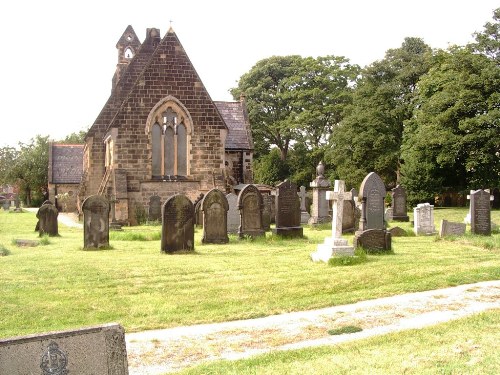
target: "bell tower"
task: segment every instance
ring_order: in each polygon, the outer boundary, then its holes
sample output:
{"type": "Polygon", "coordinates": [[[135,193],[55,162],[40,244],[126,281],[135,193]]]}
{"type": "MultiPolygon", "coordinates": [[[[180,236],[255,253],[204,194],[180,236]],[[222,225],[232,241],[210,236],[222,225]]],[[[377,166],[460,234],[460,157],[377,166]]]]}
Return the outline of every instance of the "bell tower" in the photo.
{"type": "Polygon", "coordinates": [[[118,53],[118,60],[116,70],[113,78],[112,85],[113,89],[114,89],[122,74],[139,49],[141,44],[134,30],[131,25],[128,25],[124,32],[118,41],[116,46],[118,53]]]}

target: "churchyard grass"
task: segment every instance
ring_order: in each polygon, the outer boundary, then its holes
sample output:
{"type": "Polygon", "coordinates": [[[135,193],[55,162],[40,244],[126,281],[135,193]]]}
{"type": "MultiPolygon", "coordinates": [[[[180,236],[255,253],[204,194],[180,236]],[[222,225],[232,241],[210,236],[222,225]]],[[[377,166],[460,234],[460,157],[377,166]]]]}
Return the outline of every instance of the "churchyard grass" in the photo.
{"type": "MultiPolygon", "coordinates": [[[[18,214],[0,211],[0,246],[10,254],[0,257],[0,337],[6,337],[114,322],[122,324],[128,332],[202,323],[251,318],[287,312],[351,303],[362,300],[500,278],[498,230],[490,237],[470,236],[473,240],[436,240],[436,236],[393,238],[393,255],[368,256],[366,263],[339,267],[310,262],[309,256],[330,232],[329,228],[318,230],[304,229],[306,238],[289,240],[273,237],[239,240],[233,235],[227,245],[201,245],[202,229],[197,229],[195,236],[195,253],[168,255],[160,252],[160,239],[155,239],[160,228],[155,226],[125,227],[123,232],[112,234],[111,249],[99,251],[84,251],[82,230],[59,224],[59,237],[50,237],[47,244],[34,247],[19,247],[12,244],[13,239],[39,240],[38,234],[34,230],[36,219],[34,212],[18,214]],[[150,240],[141,241],[128,232],[150,240]]],[[[449,213],[464,218],[467,209],[450,209],[449,213]]],[[[500,211],[492,211],[492,221],[500,224],[500,211]]],[[[391,223],[410,230],[410,223],[391,223]]],[[[440,217],[436,212],[436,227],[440,217]]],[[[352,234],[347,237],[352,244],[352,234]]]]}
{"type": "Polygon", "coordinates": [[[500,373],[500,356],[498,356],[498,343],[500,339],[500,310],[493,310],[457,320],[422,329],[414,329],[336,345],[273,353],[253,357],[249,359],[234,361],[219,361],[176,373],[180,375],[214,375],[218,374],[259,375],[273,375],[284,374],[291,375],[314,374],[322,375],[341,374],[484,374],[500,373]]]}

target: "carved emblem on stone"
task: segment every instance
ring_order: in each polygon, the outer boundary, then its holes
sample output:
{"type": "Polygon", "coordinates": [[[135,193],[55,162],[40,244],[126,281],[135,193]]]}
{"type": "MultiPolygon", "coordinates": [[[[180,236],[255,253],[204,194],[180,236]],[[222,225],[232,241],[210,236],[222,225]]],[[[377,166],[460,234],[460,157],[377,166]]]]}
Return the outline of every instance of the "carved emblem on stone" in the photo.
{"type": "Polygon", "coordinates": [[[57,343],[51,342],[48,346],[46,353],[42,357],[40,366],[43,372],[43,375],[64,375],[68,374],[68,370],[66,369],[67,363],[67,358],[64,352],[60,350],[57,343]]]}

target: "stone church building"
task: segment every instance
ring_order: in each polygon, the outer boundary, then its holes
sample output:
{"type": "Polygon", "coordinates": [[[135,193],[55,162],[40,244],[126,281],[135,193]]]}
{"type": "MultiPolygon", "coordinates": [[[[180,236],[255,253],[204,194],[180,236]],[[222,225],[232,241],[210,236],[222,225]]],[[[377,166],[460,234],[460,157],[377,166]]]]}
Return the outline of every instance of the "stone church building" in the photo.
{"type": "MultiPolygon", "coordinates": [[[[150,197],[157,194],[163,202],[174,193],[184,193],[193,201],[201,194],[213,188],[228,191],[232,185],[252,182],[252,169],[253,145],[250,126],[244,98],[236,102],[221,102],[212,100],[175,33],[171,28],[162,39],[158,28],[147,29],[145,41],[141,43],[132,27],[128,26],[116,45],[118,52],[118,63],[112,82],[112,93],[86,135],[82,152],[82,173],[76,195],[79,207],[86,197],[96,194],[103,194],[116,200],[116,219],[125,223],[136,224],[136,211],[142,208],[147,211],[150,197]]],[[[52,199],[59,191],[67,191],[61,182],[49,181],[49,193],[52,199]]],[[[54,172],[59,168],[58,164],[49,166],[54,172]]],[[[62,151],[54,148],[55,154],[62,151]]]]}

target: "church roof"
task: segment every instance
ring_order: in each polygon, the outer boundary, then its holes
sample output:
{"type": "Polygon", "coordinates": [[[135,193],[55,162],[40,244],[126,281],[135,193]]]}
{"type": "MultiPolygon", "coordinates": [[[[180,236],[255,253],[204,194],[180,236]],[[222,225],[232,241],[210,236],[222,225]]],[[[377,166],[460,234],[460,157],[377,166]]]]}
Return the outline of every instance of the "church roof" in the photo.
{"type": "Polygon", "coordinates": [[[79,184],[83,173],[83,155],[84,145],[66,144],[56,144],[52,143],[49,152],[50,157],[49,164],[49,182],[56,184],[79,184]]]}
{"type": "Polygon", "coordinates": [[[226,149],[243,149],[248,150],[253,149],[249,133],[250,129],[245,114],[245,110],[241,102],[230,102],[214,101],[220,113],[228,128],[228,134],[226,140],[226,149]]]}

